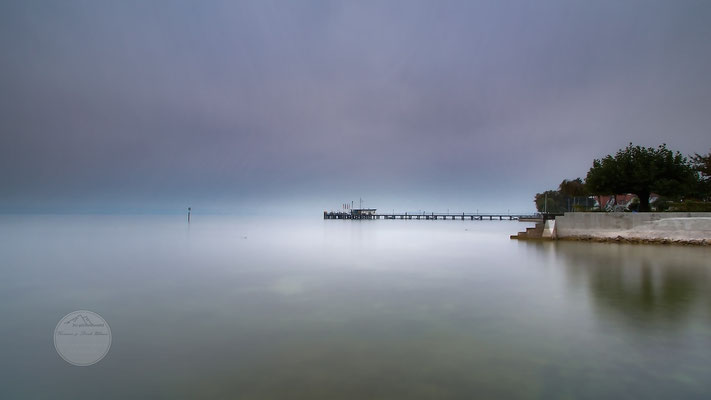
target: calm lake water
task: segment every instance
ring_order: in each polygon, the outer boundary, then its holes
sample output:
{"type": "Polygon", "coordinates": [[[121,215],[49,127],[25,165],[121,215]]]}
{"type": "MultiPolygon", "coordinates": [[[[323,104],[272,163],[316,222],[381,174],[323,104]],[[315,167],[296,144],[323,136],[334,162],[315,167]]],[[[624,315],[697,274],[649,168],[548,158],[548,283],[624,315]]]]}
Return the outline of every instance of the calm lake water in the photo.
{"type": "Polygon", "coordinates": [[[316,214],[312,219],[249,219],[195,216],[189,227],[181,216],[0,216],[0,398],[140,398],[351,399],[438,398],[587,399],[620,398],[711,399],[711,248],[577,243],[529,243],[510,240],[508,236],[531,224],[503,221],[324,221],[316,214]],[[111,326],[112,346],[104,359],[91,367],[75,367],[61,359],[53,345],[53,330],[64,314],[83,309],[99,313],[111,326]]]}

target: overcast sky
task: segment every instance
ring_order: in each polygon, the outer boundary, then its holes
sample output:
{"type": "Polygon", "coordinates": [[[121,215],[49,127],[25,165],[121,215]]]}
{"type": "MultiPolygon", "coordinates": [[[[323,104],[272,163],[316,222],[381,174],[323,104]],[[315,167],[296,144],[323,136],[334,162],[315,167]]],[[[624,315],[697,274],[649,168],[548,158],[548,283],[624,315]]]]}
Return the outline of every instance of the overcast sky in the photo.
{"type": "Polygon", "coordinates": [[[556,186],[564,178],[584,177],[593,160],[632,143],[653,146],[663,143],[686,154],[711,150],[711,1],[629,1],[281,1],[90,1],[2,1],[0,14],[0,212],[169,212],[189,206],[208,212],[257,212],[277,209],[316,214],[362,196],[367,206],[390,210],[533,211],[533,194],[556,186]]]}

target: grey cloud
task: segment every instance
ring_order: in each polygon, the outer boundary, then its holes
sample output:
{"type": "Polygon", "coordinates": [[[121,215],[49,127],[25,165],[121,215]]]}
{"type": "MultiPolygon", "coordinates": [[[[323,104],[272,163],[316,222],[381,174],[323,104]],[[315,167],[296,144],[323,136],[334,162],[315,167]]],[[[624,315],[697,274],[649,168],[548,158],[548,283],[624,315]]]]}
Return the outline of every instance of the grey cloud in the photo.
{"type": "Polygon", "coordinates": [[[267,198],[301,199],[305,207],[320,208],[358,191],[382,201],[405,203],[404,197],[419,198],[437,208],[451,204],[530,209],[532,192],[554,186],[563,178],[583,175],[592,159],[616,150],[630,141],[650,146],[663,142],[688,154],[711,147],[708,137],[711,57],[711,7],[705,2],[599,1],[483,2],[85,2],[5,2],[0,8],[0,85],[5,93],[0,100],[0,178],[4,184],[0,198],[6,209],[31,209],[48,203],[81,206],[100,200],[109,208],[128,201],[170,207],[183,201],[260,202],[267,198]]]}

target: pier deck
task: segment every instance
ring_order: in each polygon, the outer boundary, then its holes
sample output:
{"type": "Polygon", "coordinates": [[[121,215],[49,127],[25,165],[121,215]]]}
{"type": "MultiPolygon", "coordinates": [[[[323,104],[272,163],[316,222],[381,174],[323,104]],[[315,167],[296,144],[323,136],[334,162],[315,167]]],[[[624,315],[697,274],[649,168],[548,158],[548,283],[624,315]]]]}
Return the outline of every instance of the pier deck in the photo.
{"type": "Polygon", "coordinates": [[[328,212],[324,211],[324,219],[372,220],[373,219],[391,219],[424,220],[519,220],[524,219],[528,220],[541,219],[539,215],[507,214],[491,214],[469,213],[423,213],[419,214],[403,213],[367,214],[356,215],[348,212],[328,212]]]}

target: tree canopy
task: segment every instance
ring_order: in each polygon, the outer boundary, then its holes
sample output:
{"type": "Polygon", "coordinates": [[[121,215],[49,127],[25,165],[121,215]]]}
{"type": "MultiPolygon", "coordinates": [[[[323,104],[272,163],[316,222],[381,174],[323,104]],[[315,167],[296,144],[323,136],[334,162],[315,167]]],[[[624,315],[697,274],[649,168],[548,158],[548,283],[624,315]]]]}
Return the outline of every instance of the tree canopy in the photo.
{"type": "Polygon", "coordinates": [[[697,153],[693,156],[691,158],[692,165],[695,171],[699,172],[699,197],[706,200],[711,197],[711,151],[706,155],[701,155],[697,153]]]}
{"type": "Polygon", "coordinates": [[[577,178],[572,180],[564,179],[559,186],[559,191],[564,195],[569,197],[573,197],[585,196],[587,191],[584,183],[581,178],[577,178]]]}
{"type": "Polygon", "coordinates": [[[536,207],[539,212],[558,213],[563,213],[568,210],[567,208],[566,197],[559,191],[549,190],[542,193],[536,193],[534,202],[535,200],[536,207]]]}
{"type": "Polygon", "coordinates": [[[650,211],[649,197],[652,192],[665,196],[682,196],[689,191],[697,179],[697,175],[686,158],[681,153],[670,151],[664,143],[656,148],[635,146],[631,142],[627,147],[618,151],[614,156],[609,155],[601,159],[594,159],[592,168],[588,171],[586,179],[586,186],[589,191],[596,194],[613,194],[632,193],[638,195],[640,202],[639,211],[650,211]]]}
{"type": "Polygon", "coordinates": [[[558,190],[548,190],[541,193],[536,193],[534,201],[539,212],[562,213],[573,209],[580,206],[585,206],[578,200],[586,200],[587,192],[585,184],[581,178],[571,179],[573,180],[564,179],[560,184],[558,190]]]}

